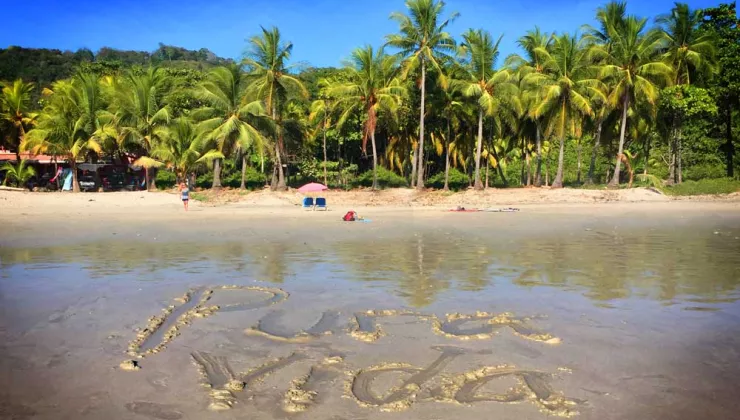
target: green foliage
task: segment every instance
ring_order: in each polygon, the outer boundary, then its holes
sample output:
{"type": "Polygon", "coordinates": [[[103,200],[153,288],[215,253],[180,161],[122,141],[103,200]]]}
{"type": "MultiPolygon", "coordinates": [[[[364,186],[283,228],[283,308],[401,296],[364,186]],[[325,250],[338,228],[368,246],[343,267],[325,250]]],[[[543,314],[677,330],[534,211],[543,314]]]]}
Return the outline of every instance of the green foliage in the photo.
{"type": "Polygon", "coordinates": [[[676,85],[662,90],[659,103],[665,117],[670,118],[674,116],[678,118],[711,117],[717,114],[717,107],[708,90],[689,85],[676,85]]]}
{"type": "MultiPolygon", "coordinates": [[[[241,184],[241,170],[234,167],[233,164],[230,165],[226,164],[222,173],[221,182],[223,186],[233,188],[239,188],[241,184]]],[[[245,175],[245,184],[248,189],[259,189],[263,188],[267,180],[264,174],[251,167],[247,167],[245,175]]],[[[200,175],[196,179],[196,186],[200,188],[210,188],[213,181],[213,173],[210,171],[200,175]]]]}
{"type": "Polygon", "coordinates": [[[740,191],[740,181],[735,180],[728,178],[721,178],[717,179],[705,179],[697,181],[690,180],[686,181],[681,184],[666,187],[662,190],[668,195],[679,196],[704,195],[728,194],[740,191]]]}
{"type": "MultiPolygon", "coordinates": [[[[448,185],[451,190],[460,190],[468,188],[470,184],[470,179],[468,175],[455,168],[450,168],[449,173],[448,185]]],[[[440,189],[444,187],[445,176],[445,172],[439,172],[429,178],[427,182],[430,186],[440,189]]]]}
{"type": "Polygon", "coordinates": [[[71,77],[78,67],[100,74],[110,75],[133,66],[146,66],[159,64],[164,67],[187,67],[199,70],[206,70],[214,66],[230,64],[232,60],[218,57],[207,49],[193,50],[159,44],[160,48],[151,53],[142,51],[126,51],[103,47],[96,53],[84,48],[75,52],[52,49],[40,49],[11,46],[5,49],[0,49],[0,80],[14,80],[19,78],[45,88],[55,81],[71,77]]]}
{"type": "MultiPolygon", "coordinates": [[[[391,188],[404,187],[408,186],[407,180],[399,175],[383,167],[378,167],[377,172],[378,187],[383,188],[391,188]]],[[[353,183],[355,186],[372,187],[373,185],[373,171],[371,170],[363,173],[356,178],[353,183]]]]}
{"type": "Polygon", "coordinates": [[[177,182],[177,178],[176,174],[171,171],[167,170],[158,170],[155,177],[156,185],[158,189],[169,189],[174,187],[177,182]]]}
{"type": "Polygon", "coordinates": [[[7,162],[0,166],[0,171],[4,171],[5,173],[3,184],[7,185],[8,181],[14,181],[14,186],[23,188],[26,184],[36,173],[35,169],[33,167],[27,166],[27,160],[21,160],[17,165],[7,162]]]}

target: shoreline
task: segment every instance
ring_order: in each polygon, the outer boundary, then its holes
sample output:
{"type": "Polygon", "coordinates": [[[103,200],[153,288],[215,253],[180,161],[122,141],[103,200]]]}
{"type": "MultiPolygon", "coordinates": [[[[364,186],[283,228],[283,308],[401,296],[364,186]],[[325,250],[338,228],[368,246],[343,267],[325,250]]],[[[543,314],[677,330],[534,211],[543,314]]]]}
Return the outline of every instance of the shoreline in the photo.
{"type": "Polygon", "coordinates": [[[649,191],[631,192],[635,197],[618,196],[616,200],[608,200],[599,195],[575,195],[568,189],[544,192],[528,190],[517,192],[517,196],[525,196],[521,204],[496,191],[449,194],[436,201],[439,192],[417,194],[414,190],[389,190],[378,192],[328,192],[329,211],[311,211],[300,208],[300,195],[296,193],[255,192],[244,195],[240,201],[216,205],[193,201],[187,213],[175,193],[162,192],[82,193],[24,193],[0,191],[0,247],[42,247],[70,243],[120,241],[143,242],[202,242],[225,241],[260,243],[283,241],[302,241],[306,243],[347,241],[362,238],[380,241],[391,238],[412,237],[418,234],[461,232],[476,236],[495,235],[505,240],[562,235],[589,229],[608,231],[647,228],[654,226],[670,228],[677,220],[683,223],[697,223],[708,228],[717,223],[740,224],[740,196],[702,200],[669,199],[649,191]],[[519,212],[483,212],[459,213],[447,211],[459,205],[469,208],[494,208],[517,207],[519,212]],[[345,223],[340,219],[348,210],[354,210],[370,223],[345,223]],[[565,196],[569,201],[548,201],[553,192],[565,196]]]}
{"type": "MultiPolygon", "coordinates": [[[[543,188],[511,188],[501,189],[491,188],[481,191],[468,190],[455,192],[439,190],[425,190],[420,192],[409,188],[395,188],[375,191],[367,190],[331,190],[308,196],[320,196],[326,198],[330,207],[349,206],[374,208],[415,209],[465,206],[480,209],[501,206],[572,204],[577,205],[607,203],[716,202],[740,203],[740,192],[722,195],[668,196],[649,188],[638,188],[614,190],[602,189],[598,190],[565,188],[557,189],[543,188]]],[[[59,211],[70,208],[90,207],[90,203],[95,203],[95,207],[117,208],[126,209],[143,204],[148,207],[170,204],[181,204],[176,189],[154,191],[73,193],[69,192],[35,192],[4,189],[0,191],[0,209],[4,212],[36,210],[40,207],[52,206],[59,211]]],[[[194,195],[201,195],[200,199],[191,198],[191,205],[209,208],[234,206],[256,208],[289,208],[300,207],[304,195],[295,190],[280,192],[267,190],[245,191],[234,189],[224,189],[217,192],[211,190],[193,191],[194,195]]]]}

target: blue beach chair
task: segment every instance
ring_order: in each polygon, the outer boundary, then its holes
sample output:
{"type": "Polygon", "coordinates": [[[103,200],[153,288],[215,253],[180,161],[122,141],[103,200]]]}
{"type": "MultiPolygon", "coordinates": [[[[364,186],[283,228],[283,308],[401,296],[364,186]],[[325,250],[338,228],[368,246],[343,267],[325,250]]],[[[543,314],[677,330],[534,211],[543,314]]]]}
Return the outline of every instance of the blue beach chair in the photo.
{"type": "Polygon", "coordinates": [[[314,201],[312,197],[304,197],[303,201],[302,208],[307,209],[313,210],[315,206],[314,203],[314,201]]]}
{"type": "Polygon", "coordinates": [[[318,209],[322,209],[326,211],[328,210],[326,199],[321,197],[318,197],[316,200],[315,208],[318,209]]]}

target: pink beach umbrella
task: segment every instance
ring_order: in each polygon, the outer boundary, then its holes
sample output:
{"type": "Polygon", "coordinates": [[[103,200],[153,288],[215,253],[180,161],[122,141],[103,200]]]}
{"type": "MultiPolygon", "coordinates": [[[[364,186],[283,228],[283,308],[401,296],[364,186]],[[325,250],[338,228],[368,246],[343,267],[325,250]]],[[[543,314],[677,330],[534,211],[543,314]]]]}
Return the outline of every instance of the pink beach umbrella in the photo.
{"type": "Polygon", "coordinates": [[[310,183],[300,187],[297,192],[304,193],[314,193],[323,191],[328,190],[328,187],[322,184],[316,183],[310,183]]]}

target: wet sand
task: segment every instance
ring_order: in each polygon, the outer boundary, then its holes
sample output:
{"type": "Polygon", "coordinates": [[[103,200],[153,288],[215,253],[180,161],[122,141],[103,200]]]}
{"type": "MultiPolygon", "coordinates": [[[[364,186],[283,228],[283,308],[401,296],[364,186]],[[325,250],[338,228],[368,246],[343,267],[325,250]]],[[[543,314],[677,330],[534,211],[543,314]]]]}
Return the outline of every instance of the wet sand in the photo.
{"type": "MultiPolygon", "coordinates": [[[[449,213],[440,208],[355,207],[370,223],[342,223],[343,208],[321,214],[283,206],[251,208],[241,204],[213,208],[195,205],[187,215],[175,204],[159,197],[118,206],[50,207],[0,205],[0,418],[216,419],[249,418],[404,419],[540,419],[557,416],[591,419],[656,419],[733,418],[740,406],[734,395],[740,380],[740,209],[736,203],[673,202],[527,205],[517,213],[449,213]],[[130,353],[131,345],[154,317],[165,317],[159,327],[178,330],[158,352],[130,353]],[[120,363],[135,359],[140,370],[123,370],[120,363]],[[179,299],[188,291],[201,291],[196,300],[179,299]]],[[[143,351],[156,346],[166,335],[157,329],[143,351]]]]}

